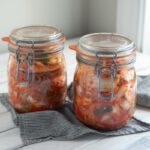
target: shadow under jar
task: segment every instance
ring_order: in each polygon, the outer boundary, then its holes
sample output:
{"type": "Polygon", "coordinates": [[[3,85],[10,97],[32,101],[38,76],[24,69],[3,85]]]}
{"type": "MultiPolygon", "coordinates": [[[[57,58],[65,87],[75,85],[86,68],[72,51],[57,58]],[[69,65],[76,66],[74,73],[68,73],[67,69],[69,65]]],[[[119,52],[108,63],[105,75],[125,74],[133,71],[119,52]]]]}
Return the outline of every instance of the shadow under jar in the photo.
{"type": "Polygon", "coordinates": [[[77,52],[76,59],[77,57],[77,65],[74,77],[74,82],[73,86],[74,90],[74,110],[77,116],[81,121],[87,125],[97,129],[107,130],[111,130],[119,128],[123,126],[133,115],[135,110],[136,96],[136,73],[134,65],[136,54],[136,48],[134,43],[129,39],[121,35],[109,33],[95,33],[86,35],[80,38],[78,45],[72,45],[69,47],[77,52]]]}
{"type": "Polygon", "coordinates": [[[8,92],[9,100],[16,110],[23,113],[27,112],[31,112],[44,110],[55,109],[59,108],[64,102],[66,97],[67,91],[66,74],[65,59],[63,54],[64,44],[65,38],[61,31],[56,28],[49,26],[26,26],[28,27],[19,28],[12,31],[9,37],[2,38],[4,41],[8,42],[8,49],[10,53],[8,65],[8,92]]]}

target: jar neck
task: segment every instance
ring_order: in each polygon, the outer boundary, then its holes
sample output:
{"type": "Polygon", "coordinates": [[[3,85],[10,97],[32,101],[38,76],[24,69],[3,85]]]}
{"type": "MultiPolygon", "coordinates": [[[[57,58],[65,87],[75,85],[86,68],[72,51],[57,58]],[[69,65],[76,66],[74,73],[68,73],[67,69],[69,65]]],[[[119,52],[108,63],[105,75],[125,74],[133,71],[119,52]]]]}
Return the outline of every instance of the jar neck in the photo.
{"type": "Polygon", "coordinates": [[[14,46],[10,44],[8,46],[9,53],[10,52],[14,54],[16,54],[16,52],[18,52],[23,55],[33,55],[39,57],[37,56],[43,55],[52,54],[60,52],[64,49],[64,43],[59,44],[57,45],[44,48],[37,49],[37,48],[35,49],[31,47],[29,48],[24,48],[17,46],[19,47],[15,46],[14,46]]]}
{"type": "Polygon", "coordinates": [[[136,50],[134,50],[131,54],[123,57],[118,57],[117,54],[110,57],[105,56],[104,58],[104,56],[100,56],[99,54],[99,56],[94,58],[92,57],[88,57],[77,53],[76,57],[78,61],[86,64],[95,66],[97,64],[101,65],[102,67],[115,65],[116,63],[119,66],[127,65],[135,62],[136,60],[136,50]]]}

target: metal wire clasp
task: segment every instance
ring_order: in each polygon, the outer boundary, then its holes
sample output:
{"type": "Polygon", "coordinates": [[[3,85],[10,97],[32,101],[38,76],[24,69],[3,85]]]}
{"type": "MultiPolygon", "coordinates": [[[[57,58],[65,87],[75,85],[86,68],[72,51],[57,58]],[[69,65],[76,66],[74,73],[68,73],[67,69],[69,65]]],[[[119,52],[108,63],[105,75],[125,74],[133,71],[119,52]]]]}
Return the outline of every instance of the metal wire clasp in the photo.
{"type": "Polygon", "coordinates": [[[106,54],[106,52],[105,53],[99,52],[101,53],[97,52],[96,54],[97,58],[98,58],[96,63],[95,66],[95,71],[94,69],[96,76],[97,74],[98,80],[98,97],[99,99],[108,100],[112,98],[113,96],[113,80],[116,73],[118,69],[118,66],[116,62],[115,61],[116,56],[117,58],[117,53],[113,52],[114,53],[107,53],[107,54],[111,54],[113,55],[112,60],[113,64],[110,66],[105,67],[101,66],[99,62],[101,61],[100,54],[106,54]],[[109,96],[101,96],[101,89],[100,91],[101,85],[101,74],[106,74],[112,76],[110,77],[111,79],[111,95],[109,96]],[[107,73],[106,71],[107,69],[107,73]]]}
{"type": "Polygon", "coordinates": [[[32,48],[33,48],[34,44],[34,42],[32,41],[26,41],[18,40],[17,42],[16,40],[16,45],[18,46],[16,50],[16,58],[17,66],[16,79],[17,83],[21,85],[29,85],[30,81],[30,67],[35,59],[35,54],[32,48]],[[25,81],[20,82],[19,79],[19,72],[21,71],[20,68],[20,64],[21,62],[25,62],[26,61],[27,63],[27,80],[25,81]],[[31,53],[25,54],[21,54],[19,53],[20,45],[19,43],[29,44],[31,45],[29,49],[30,49],[31,53]],[[32,55],[33,59],[31,57],[32,55]]]}

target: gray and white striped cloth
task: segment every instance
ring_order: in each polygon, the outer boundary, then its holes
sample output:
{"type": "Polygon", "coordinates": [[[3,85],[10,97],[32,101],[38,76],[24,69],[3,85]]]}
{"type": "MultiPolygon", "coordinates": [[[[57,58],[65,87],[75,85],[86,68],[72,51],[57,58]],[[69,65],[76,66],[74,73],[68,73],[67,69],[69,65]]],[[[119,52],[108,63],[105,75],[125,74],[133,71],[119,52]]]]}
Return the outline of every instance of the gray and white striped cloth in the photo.
{"type": "MultiPolygon", "coordinates": [[[[3,105],[11,112],[12,116],[12,118],[16,126],[20,128],[20,133],[25,146],[31,144],[49,140],[72,140],[87,134],[99,134],[101,139],[102,138],[106,138],[110,136],[116,136],[125,135],[143,132],[148,131],[150,131],[150,124],[141,121],[136,119],[137,118],[132,118],[125,126],[120,129],[112,131],[99,131],[92,129],[89,128],[80,122],[76,117],[73,110],[72,103],[71,101],[66,101],[66,103],[57,111],[44,111],[36,112],[21,114],[17,113],[10,104],[8,100],[8,94],[4,93],[5,94],[0,94],[0,100],[3,105]]],[[[137,77],[138,81],[137,86],[138,84],[137,93],[137,104],[148,107],[150,107],[150,76],[147,76],[143,77],[137,77]]],[[[71,99],[72,95],[72,87],[71,85],[68,89],[69,96],[71,99]]]]}

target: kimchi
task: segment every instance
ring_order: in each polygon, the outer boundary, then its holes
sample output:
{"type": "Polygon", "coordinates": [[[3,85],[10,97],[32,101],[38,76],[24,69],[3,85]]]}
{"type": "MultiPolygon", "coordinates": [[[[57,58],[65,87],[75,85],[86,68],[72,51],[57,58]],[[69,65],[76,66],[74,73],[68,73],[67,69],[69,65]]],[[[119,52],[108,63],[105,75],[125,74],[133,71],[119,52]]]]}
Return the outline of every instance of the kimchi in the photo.
{"type": "Polygon", "coordinates": [[[108,33],[97,33],[95,34],[91,34],[84,36],[80,39],[79,44],[70,46],[71,49],[74,49],[77,53],[77,61],[78,63],[75,71],[73,89],[74,87],[74,110],[77,116],[81,121],[87,125],[97,129],[106,130],[112,130],[121,127],[126,124],[128,120],[132,118],[135,110],[136,96],[136,72],[134,67],[135,57],[136,48],[133,42],[127,38],[121,35],[108,33]]]}
{"type": "Polygon", "coordinates": [[[30,27],[25,27],[14,30],[8,38],[2,39],[10,43],[8,48],[10,53],[8,65],[8,92],[9,100],[16,110],[23,113],[27,112],[31,112],[45,110],[52,110],[57,109],[62,106],[65,100],[67,92],[66,72],[65,59],[63,53],[65,36],[59,30],[53,27],[47,26],[28,26],[30,27]]]}

